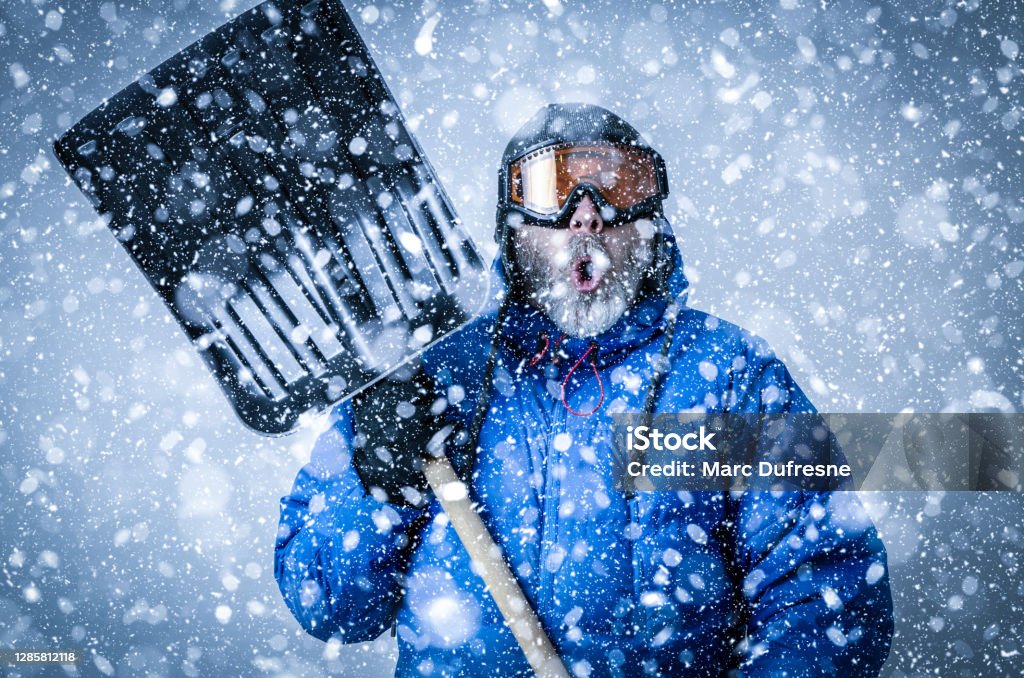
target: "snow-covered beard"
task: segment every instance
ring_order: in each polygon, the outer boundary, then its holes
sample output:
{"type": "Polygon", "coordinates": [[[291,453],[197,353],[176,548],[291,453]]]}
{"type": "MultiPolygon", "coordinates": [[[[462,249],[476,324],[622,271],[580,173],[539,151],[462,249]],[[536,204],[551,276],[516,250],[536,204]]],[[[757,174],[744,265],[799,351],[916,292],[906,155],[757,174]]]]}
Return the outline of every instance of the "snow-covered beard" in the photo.
{"type": "Polygon", "coordinates": [[[599,236],[591,234],[572,235],[566,247],[555,253],[543,253],[535,247],[521,242],[516,250],[517,263],[533,302],[542,308],[551,321],[565,334],[577,337],[596,336],[610,329],[634,302],[646,270],[653,260],[653,246],[649,237],[636,237],[626,244],[625,258],[617,267],[611,254],[599,236]],[[572,282],[574,274],[573,267],[586,257],[590,258],[589,265],[593,275],[599,278],[600,284],[593,291],[579,291],[572,282]]]}

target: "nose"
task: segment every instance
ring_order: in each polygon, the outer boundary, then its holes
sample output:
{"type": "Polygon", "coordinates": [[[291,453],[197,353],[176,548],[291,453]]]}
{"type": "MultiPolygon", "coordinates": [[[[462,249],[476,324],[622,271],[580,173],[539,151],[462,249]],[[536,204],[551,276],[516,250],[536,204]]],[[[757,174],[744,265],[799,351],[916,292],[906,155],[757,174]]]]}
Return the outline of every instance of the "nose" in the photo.
{"type": "Polygon", "coordinates": [[[569,222],[570,230],[574,232],[587,232],[597,234],[601,232],[604,227],[604,222],[597,207],[589,195],[584,195],[571,217],[569,222]]]}

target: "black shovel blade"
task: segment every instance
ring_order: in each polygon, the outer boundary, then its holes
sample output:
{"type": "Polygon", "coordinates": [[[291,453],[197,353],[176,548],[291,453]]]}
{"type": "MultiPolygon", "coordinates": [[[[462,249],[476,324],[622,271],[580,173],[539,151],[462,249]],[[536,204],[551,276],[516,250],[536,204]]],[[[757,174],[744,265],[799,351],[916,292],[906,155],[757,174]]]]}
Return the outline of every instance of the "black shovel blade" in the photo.
{"type": "Polygon", "coordinates": [[[279,434],[295,428],[300,414],[349,397],[416,356],[422,349],[468,322],[486,297],[486,270],[348,15],[337,1],[262,3],[174,56],[94,110],[55,143],[56,157],[90,199],[193,342],[243,422],[260,433],[279,434]]]}

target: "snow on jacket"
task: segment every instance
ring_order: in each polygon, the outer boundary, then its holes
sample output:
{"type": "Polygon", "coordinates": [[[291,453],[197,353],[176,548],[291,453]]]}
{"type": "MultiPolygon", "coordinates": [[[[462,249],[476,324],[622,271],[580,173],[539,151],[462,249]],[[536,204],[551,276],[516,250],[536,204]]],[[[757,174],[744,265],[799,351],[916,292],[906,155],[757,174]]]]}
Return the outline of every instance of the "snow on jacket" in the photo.
{"type": "MultiPolygon", "coordinates": [[[[575,675],[719,675],[734,667],[749,675],[875,675],[887,656],[892,630],[892,607],[884,549],[869,518],[853,492],[640,492],[630,498],[612,487],[611,413],[640,411],[665,333],[666,299],[643,298],[610,330],[597,338],[596,373],[583,363],[565,384],[566,403],[579,413],[601,405],[591,416],[573,415],[561,401],[561,383],[592,342],[570,338],[560,344],[570,358],[555,366],[548,358],[533,361],[541,335],[560,336],[554,325],[530,306],[510,303],[472,479],[472,496],[570,671],[575,675]]],[[[390,629],[397,610],[398,676],[530,676],[529,666],[435,499],[423,510],[378,502],[365,492],[349,459],[353,432],[350,407],[341,404],[282,504],[274,571],[288,607],[307,631],[322,640],[337,634],[343,642],[367,641],[390,629]]],[[[668,356],[671,365],[658,392],[654,414],[693,411],[757,413],[814,412],[813,406],[765,343],[734,325],[685,306],[687,284],[679,255],[668,286],[681,308],[668,356]]],[[[493,311],[426,352],[424,363],[444,387],[455,424],[470,426],[496,319],[493,311]]]]}

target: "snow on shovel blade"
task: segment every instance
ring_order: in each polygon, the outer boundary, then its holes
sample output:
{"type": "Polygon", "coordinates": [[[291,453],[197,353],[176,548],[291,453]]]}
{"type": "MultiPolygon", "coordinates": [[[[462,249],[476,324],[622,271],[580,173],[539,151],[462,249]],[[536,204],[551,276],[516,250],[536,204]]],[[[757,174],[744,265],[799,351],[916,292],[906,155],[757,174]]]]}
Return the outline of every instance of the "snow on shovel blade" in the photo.
{"type": "Polygon", "coordinates": [[[471,318],[486,295],[485,268],[352,23],[338,2],[281,2],[261,4],[176,55],[87,115],[55,144],[56,157],[109,222],[109,226],[194,343],[243,422],[261,433],[280,434],[295,428],[300,414],[356,394],[471,318]]]}

